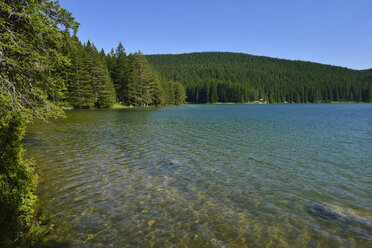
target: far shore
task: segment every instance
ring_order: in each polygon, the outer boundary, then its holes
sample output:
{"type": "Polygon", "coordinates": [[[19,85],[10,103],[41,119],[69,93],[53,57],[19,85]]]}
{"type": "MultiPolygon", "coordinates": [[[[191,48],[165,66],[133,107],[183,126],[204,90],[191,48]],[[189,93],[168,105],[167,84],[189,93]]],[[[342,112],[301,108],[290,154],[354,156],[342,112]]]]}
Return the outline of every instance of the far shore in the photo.
{"type": "MultiPolygon", "coordinates": [[[[244,104],[314,104],[314,103],[296,103],[292,102],[292,103],[288,102],[276,103],[271,103],[263,101],[256,101],[252,102],[247,102],[243,103],[235,102],[225,102],[205,103],[192,103],[186,102],[182,105],[202,104],[210,104],[223,105],[244,104]]],[[[106,109],[115,109],[113,110],[122,109],[134,109],[145,108],[158,107],[156,106],[144,106],[142,107],[130,105],[130,106],[117,103],[112,106],[112,107],[106,109]]],[[[330,102],[319,102],[315,103],[316,104],[353,104],[368,103],[366,102],[356,102],[336,101],[332,101],[330,102]]],[[[68,106],[70,107],[61,107],[62,110],[74,110],[75,108],[68,106]]],[[[164,106],[160,106],[163,107],[167,107],[182,106],[180,105],[168,105],[164,106]]]]}
{"type": "Polygon", "coordinates": [[[259,101],[255,101],[253,102],[243,102],[245,103],[237,102],[224,102],[206,103],[187,103],[187,102],[184,104],[341,104],[351,104],[368,103],[372,103],[372,102],[357,102],[339,101],[321,102],[316,102],[312,103],[308,102],[307,103],[303,102],[298,103],[292,102],[283,102],[271,103],[263,101],[264,102],[259,101]]]}

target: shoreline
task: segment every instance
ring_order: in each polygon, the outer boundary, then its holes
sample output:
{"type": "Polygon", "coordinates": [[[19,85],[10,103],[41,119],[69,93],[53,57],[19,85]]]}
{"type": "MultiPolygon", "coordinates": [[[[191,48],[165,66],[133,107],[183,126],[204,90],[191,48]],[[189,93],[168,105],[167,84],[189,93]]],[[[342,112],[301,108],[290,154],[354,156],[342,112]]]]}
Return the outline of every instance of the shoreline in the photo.
{"type": "MultiPolygon", "coordinates": [[[[238,103],[232,102],[227,102],[205,103],[191,103],[185,102],[184,104],[178,105],[153,106],[142,106],[144,107],[136,106],[130,106],[119,104],[114,104],[112,107],[108,108],[101,108],[102,111],[103,110],[109,110],[128,109],[143,109],[159,107],[173,107],[187,105],[199,105],[197,104],[206,105],[232,105],[236,104],[253,105],[277,104],[371,104],[372,102],[333,102],[335,101],[330,102],[326,102],[306,103],[302,102],[300,103],[280,102],[276,103],[262,102],[255,101],[255,102],[238,103]]],[[[99,110],[100,108],[93,108],[89,109],[68,107],[62,107],[60,108],[64,111],[69,110],[99,110]]]]}
{"type": "Polygon", "coordinates": [[[262,104],[362,104],[367,103],[365,104],[372,103],[372,102],[346,102],[342,101],[338,102],[333,101],[331,102],[316,102],[312,103],[308,102],[307,103],[303,102],[298,103],[292,102],[278,102],[274,103],[264,102],[247,102],[243,103],[237,102],[239,103],[231,102],[224,102],[206,103],[186,103],[183,105],[194,104],[208,104],[221,105],[226,104],[224,105],[242,104],[255,104],[259,105],[262,104]]]}

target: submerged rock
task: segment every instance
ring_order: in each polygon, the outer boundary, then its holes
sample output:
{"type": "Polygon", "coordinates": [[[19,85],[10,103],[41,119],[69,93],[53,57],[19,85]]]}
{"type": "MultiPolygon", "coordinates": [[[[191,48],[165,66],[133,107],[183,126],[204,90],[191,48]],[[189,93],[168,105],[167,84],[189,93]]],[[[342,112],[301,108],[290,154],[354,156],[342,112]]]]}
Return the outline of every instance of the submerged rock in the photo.
{"type": "Polygon", "coordinates": [[[320,217],[327,219],[337,219],[342,220],[343,216],[339,213],[334,210],[330,209],[332,208],[327,207],[317,204],[311,204],[307,206],[310,213],[314,214],[320,217]]]}

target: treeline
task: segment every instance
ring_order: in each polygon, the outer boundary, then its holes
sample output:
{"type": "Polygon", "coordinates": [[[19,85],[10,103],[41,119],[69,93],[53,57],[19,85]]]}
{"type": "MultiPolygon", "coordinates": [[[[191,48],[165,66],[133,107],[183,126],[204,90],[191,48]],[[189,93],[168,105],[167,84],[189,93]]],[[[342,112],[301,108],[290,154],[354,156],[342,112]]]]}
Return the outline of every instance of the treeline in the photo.
{"type": "MultiPolygon", "coordinates": [[[[180,83],[162,78],[149,64],[146,58],[140,51],[133,54],[126,55],[125,50],[121,42],[114,52],[113,48],[110,53],[106,57],[106,61],[115,89],[117,100],[128,105],[139,106],[148,106],[153,105],[157,106],[162,105],[178,105],[183,103],[186,97],[184,88],[180,83]]],[[[101,51],[103,57],[105,52],[101,51]]]]}
{"type": "Polygon", "coordinates": [[[127,55],[121,42],[114,53],[113,49],[107,56],[103,50],[98,51],[94,44],[89,41],[83,45],[75,35],[69,38],[69,33],[65,32],[66,40],[63,52],[66,54],[70,61],[69,65],[58,69],[58,73],[64,76],[64,87],[61,94],[50,94],[49,98],[54,101],[58,102],[59,105],[66,106],[70,105],[74,108],[108,108],[117,102],[127,105],[138,106],[142,107],[147,106],[152,106],[167,105],[171,104],[178,105],[183,103],[185,99],[185,92],[183,87],[180,83],[167,80],[163,78],[150,66],[145,57],[141,52],[127,55]]]}
{"type": "Polygon", "coordinates": [[[181,82],[186,89],[187,101],[193,103],[236,102],[242,103],[262,100],[272,103],[280,103],[287,102],[292,103],[343,102],[372,102],[372,70],[361,71],[309,62],[287,60],[237,53],[215,52],[198,53],[171,55],[147,55],[148,62],[166,78],[181,82]]]}

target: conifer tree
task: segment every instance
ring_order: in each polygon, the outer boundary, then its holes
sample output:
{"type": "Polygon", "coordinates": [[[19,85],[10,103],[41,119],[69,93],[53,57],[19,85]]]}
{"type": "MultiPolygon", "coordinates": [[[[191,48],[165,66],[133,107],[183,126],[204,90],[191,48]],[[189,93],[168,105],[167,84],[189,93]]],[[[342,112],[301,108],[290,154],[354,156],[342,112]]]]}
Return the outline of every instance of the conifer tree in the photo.
{"type": "Polygon", "coordinates": [[[181,83],[179,82],[175,82],[174,93],[175,98],[174,103],[175,105],[179,105],[183,104],[186,98],[185,90],[181,83]]]}
{"type": "Polygon", "coordinates": [[[114,86],[109,71],[105,54],[103,50],[104,49],[102,49],[99,55],[103,70],[103,81],[104,83],[103,88],[98,98],[97,106],[100,108],[108,108],[112,106],[116,101],[116,94],[114,86]]]}
{"type": "Polygon", "coordinates": [[[124,47],[121,42],[120,42],[117,48],[116,49],[115,54],[112,54],[113,57],[111,57],[112,61],[111,62],[111,72],[110,70],[112,80],[115,87],[117,97],[119,101],[124,102],[128,102],[128,81],[130,77],[129,75],[130,71],[127,54],[126,56],[124,47]]]}
{"type": "Polygon", "coordinates": [[[91,76],[89,73],[87,60],[88,60],[81,43],[75,36],[74,39],[74,45],[71,52],[71,63],[67,85],[69,93],[69,101],[71,105],[75,108],[90,108],[94,107],[94,90],[91,81],[91,76]]]}
{"type": "Polygon", "coordinates": [[[94,93],[94,102],[95,106],[101,108],[105,108],[109,107],[113,105],[115,101],[115,93],[109,73],[107,67],[105,59],[99,54],[95,46],[88,41],[87,45],[84,48],[88,73],[90,77],[90,83],[93,89],[94,93]]]}

